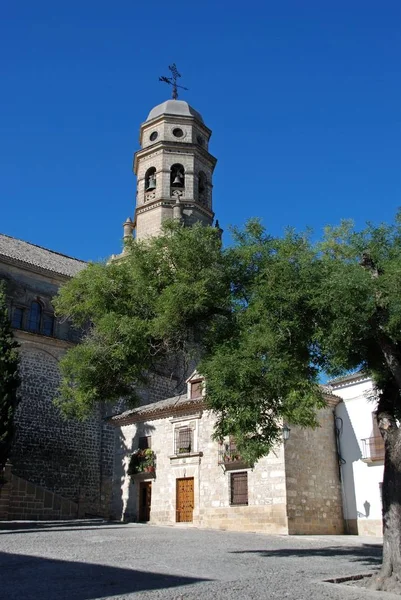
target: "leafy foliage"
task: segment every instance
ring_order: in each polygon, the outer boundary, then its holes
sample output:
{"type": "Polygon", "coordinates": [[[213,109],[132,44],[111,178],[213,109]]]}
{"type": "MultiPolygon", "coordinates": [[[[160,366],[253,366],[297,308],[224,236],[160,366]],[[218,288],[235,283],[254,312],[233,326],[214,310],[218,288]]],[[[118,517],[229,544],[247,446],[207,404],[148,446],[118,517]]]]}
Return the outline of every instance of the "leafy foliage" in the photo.
{"type": "Polygon", "coordinates": [[[162,236],[145,241],[132,243],[127,249],[123,259],[106,264],[92,264],[62,288],[55,304],[57,311],[86,331],[82,343],[69,351],[61,362],[62,379],[58,403],[66,415],[84,418],[91,412],[96,404],[105,400],[112,402],[124,397],[132,406],[138,401],[137,387],[146,384],[149,373],[157,371],[174,356],[179,357],[178,363],[195,358],[211,344],[214,329],[221,318],[220,313],[229,315],[229,290],[218,230],[197,225],[188,230],[169,222],[162,236]]]}
{"type": "MultiPolygon", "coordinates": [[[[84,417],[101,399],[115,400],[123,396],[136,403],[136,386],[146,383],[147,375],[173,354],[196,359],[207,382],[207,403],[217,413],[216,438],[234,434],[240,455],[252,462],[267,453],[280,436],[283,420],[302,426],[316,426],[316,411],[325,404],[318,377],[322,370],[334,376],[362,367],[375,377],[377,384],[396,381],[383,345],[385,341],[395,354],[400,353],[401,311],[401,221],[398,215],[394,225],[369,226],[362,232],[355,232],[351,223],[345,222],[337,228],[327,228],[322,241],[313,241],[309,231],[299,234],[290,229],[281,238],[269,236],[257,220],[250,221],[244,230],[233,230],[234,245],[223,251],[216,229],[198,225],[189,229],[169,223],[161,237],[131,244],[122,260],[106,265],[91,265],[63,288],[57,301],[57,310],[87,330],[83,343],[70,351],[62,363],[63,378],[59,400],[64,412],[84,417]]],[[[393,410],[398,410],[400,395],[392,396],[393,410]]]]}
{"type": "Polygon", "coordinates": [[[18,401],[17,392],[20,382],[18,370],[19,368],[19,362],[18,345],[13,336],[8,314],[4,282],[0,282],[0,474],[9,456],[14,430],[14,416],[18,401]]]}

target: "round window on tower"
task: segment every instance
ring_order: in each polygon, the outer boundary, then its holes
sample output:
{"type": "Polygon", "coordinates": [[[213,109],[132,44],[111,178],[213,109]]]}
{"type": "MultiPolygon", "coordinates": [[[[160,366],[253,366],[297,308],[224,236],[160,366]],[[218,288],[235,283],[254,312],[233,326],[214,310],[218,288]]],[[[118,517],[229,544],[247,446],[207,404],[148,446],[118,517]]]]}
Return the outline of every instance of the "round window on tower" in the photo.
{"type": "Polygon", "coordinates": [[[184,133],[182,129],[178,128],[174,128],[172,132],[175,137],[179,138],[183,137],[184,133]]]}
{"type": "Polygon", "coordinates": [[[204,146],[205,140],[204,142],[204,138],[202,136],[198,135],[197,137],[197,141],[200,146],[204,146]]]}
{"type": "Polygon", "coordinates": [[[150,135],[149,139],[153,142],[154,141],[158,138],[158,133],[157,131],[153,131],[150,135]]]}

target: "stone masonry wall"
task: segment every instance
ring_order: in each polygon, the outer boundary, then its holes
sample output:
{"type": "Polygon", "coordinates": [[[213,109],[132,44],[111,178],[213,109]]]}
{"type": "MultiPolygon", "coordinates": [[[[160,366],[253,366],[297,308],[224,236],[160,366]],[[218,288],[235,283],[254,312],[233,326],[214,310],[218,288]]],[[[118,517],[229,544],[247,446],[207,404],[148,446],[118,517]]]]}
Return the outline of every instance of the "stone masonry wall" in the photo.
{"type": "Polygon", "coordinates": [[[103,426],[99,414],[84,422],[63,419],[58,409],[53,402],[59,379],[58,358],[36,344],[24,345],[21,349],[21,370],[22,382],[20,390],[21,399],[16,415],[16,432],[10,458],[14,468],[14,473],[32,482],[71,500],[85,505],[86,511],[91,514],[103,514],[101,506],[101,483],[103,474],[111,480],[112,450],[112,441],[109,437],[109,453],[102,432],[103,426]],[[102,451],[104,458],[102,462],[102,451]]]}
{"type": "Polygon", "coordinates": [[[319,412],[319,419],[320,427],[314,430],[306,428],[291,427],[290,437],[285,443],[285,464],[288,505],[288,533],[293,534],[343,534],[344,526],[342,506],[342,498],[335,438],[333,410],[330,406],[319,412]]]}
{"type": "Polygon", "coordinates": [[[11,466],[7,465],[4,475],[6,483],[0,486],[0,520],[38,520],[71,519],[79,517],[79,509],[78,504],[55,494],[22,478],[16,476],[11,473],[11,466]]]}
{"type": "Polygon", "coordinates": [[[284,452],[282,447],[278,447],[266,457],[262,458],[252,469],[238,469],[248,473],[248,506],[230,506],[230,474],[239,470],[225,471],[224,466],[218,464],[218,443],[212,440],[212,436],[215,419],[210,412],[206,412],[199,424],[199,431],[201,443],[204,453],[201,463],[199,489],[199,524],[204,527],[232,530],[283,534],[287,533],[286,500],[286,490],[284,464],[284,452]]]}
{"type": "MultiPolygon", "coordinates": [[[[114,429],[102,419],[104,412],[100,408],[93,417],[84,422],[63,419],[53,402],[59,382],[58,360],[78,338],[67,322],[56,322],[54,336],[47,336],[18,329],[13,330],[20,347],[21,362],[20,366],[22,382],[19,392],[20,402],[16,415],[16,431],[10,457],[15,475],[80,505],[85,514],[109,516],[110,511],[114,457],[114,429]]],[[[56,274],[48,276],[26,269],[0,262],[0,279],[6,279],[10,310],[15,305],[24,307],[27,312],[31,302],[38,299],[48,312],[52,310],[52,299],[65,278],[57,278],[56,274]]]]}
{"type": "Polygon", "coordinates": [[[248,475],[249,506],[230,506],[229,497],[229,487],[230,473],[218,464],[218,444],[211,439],[214,421],[213,415],[207,412],[178,417],[161,419],[142,424],[125,426],[116,432],[118,443],[115,468],[113,514],[115,518],[130,519],[138,519],[139,483],[144,480],[142,475],[131,480],[127,473],[131,453],[138,445],[139,436],[152,435],[152,448],[156,454],[156,479],[149,477],[152,483],[151,524],[176,524],[176,479],[186,477],[194,477],[194,501],[193,525],[204,527],[242,531],[260,531],[272,533],[287,533],[286,502],[286,493],[283,448],[278,448],[276,454],[272,453],[257,464],[254,469],[247,469],[248,475]],[[193,455],[189,457],[174,457],[174,426],[190,423],[195,427],[195,446],[193,455]]]}

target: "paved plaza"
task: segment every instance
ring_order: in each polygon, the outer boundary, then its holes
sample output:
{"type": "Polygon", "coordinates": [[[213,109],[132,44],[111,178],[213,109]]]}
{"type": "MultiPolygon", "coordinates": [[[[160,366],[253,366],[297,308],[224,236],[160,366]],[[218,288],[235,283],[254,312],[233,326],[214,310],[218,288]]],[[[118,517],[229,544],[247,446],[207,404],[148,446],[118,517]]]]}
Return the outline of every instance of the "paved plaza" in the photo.
{"type": "Polygon", "coordinates": [[[146,525],[110,523],[95,521],[79,521],[71,523],[0,523],[0,600],[30,600],[165,599],[188,600],[277,599],[312,600],[333,599],[356,600],[370,598],[392,599],[394,595],[367,591],[357,587],[327,583],[327,579],[371,572],[381,563],[381,540],[348,536],[271,536],[184,528],[155,527],[146,525]]]}

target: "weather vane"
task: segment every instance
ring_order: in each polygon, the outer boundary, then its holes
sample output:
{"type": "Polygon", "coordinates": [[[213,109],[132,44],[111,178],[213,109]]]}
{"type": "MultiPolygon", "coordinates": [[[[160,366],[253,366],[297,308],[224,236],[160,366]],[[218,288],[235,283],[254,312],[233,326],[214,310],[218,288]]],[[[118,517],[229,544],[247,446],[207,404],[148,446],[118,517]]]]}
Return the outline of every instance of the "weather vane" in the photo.
{"type": "Polygon", "coordinates": [[[168,67],[171,72],[172,77],[160,76],[158,80],[173,86],[172,87],[172,98],[177,101],[178,97],[178,93],[177,89],[179,88],[184,90],[188,90],[188,88],[181,86],[177,84],[177,79],[182,77],[178,71],[175,63],[174,63],[168,67]]]}

